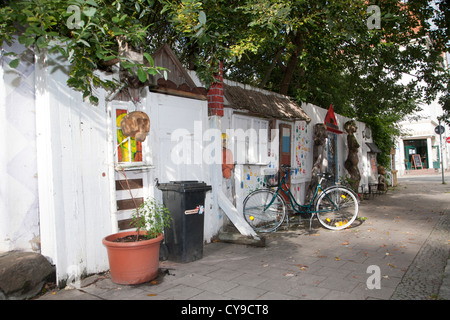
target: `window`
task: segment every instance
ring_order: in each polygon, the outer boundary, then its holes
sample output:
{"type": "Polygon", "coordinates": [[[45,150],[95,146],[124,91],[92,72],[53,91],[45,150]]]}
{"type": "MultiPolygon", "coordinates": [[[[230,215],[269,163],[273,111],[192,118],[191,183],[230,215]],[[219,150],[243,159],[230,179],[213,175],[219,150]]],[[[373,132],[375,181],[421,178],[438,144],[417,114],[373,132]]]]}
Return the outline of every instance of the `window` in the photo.
{"type": "Polygon", "coordinates": [[[143,161],[142,152],[142,143],[134,139],[136,138],[128,137],[124,136],[120,127],[120,123],[122,119],[128,112],[126,109],[121,109],[117,108],[116,110],[117,140],[117,148],[116,152],[117,156],[117,162],[122,163],[128,163],[141,162],[143,161]]]}
{"type": "Polygon", "coordinates": [[[233,130],[227,133],[233,144],[233,150],[235,155],[234,159],[239,164],[247,163],[248,164],[264,164],[268,162],[267,155],[268,149],[268,121],[261,119],[248,117],[238,115],[240,116],[234,116],[233,122],[234,120],[233,130]]]}

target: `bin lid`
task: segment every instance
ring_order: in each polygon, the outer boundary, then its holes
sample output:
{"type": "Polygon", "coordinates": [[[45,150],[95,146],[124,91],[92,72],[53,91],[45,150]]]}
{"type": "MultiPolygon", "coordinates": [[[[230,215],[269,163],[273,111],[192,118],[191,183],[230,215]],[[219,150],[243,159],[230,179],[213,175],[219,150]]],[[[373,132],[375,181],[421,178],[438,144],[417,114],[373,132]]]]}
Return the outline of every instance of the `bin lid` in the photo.
{"type": "Polygon", "coordinates": [[[187,180],[185,181],[171,181],[168,183],[162,183],[157,186],[159,190],[166,191],[188,192],[204,191],[207,191],[212,189],[212,187],[208,185],[204,182],[187,180]]]}

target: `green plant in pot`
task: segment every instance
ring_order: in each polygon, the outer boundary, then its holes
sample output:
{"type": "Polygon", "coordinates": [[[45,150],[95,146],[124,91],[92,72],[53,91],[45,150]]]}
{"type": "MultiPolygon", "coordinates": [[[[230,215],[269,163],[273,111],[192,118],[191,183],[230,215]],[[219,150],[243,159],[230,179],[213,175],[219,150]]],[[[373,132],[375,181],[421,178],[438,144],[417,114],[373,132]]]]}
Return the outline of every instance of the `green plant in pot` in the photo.
{"type": "Polygon", "coordinates": [[[137,284],[150,281],[157,277],[159,265],[159,253],[160,245],[163,239],[163,231],[165,227],[170,225],[171,217],[167,208],[152,198],[148,198],[134,211],[132,219],[132,225],[136,227],[136,231],[129,231],[113,234],[104,238],[103,243],[107,249],[111,276],[112,281],[119,284],[137,284]]]}

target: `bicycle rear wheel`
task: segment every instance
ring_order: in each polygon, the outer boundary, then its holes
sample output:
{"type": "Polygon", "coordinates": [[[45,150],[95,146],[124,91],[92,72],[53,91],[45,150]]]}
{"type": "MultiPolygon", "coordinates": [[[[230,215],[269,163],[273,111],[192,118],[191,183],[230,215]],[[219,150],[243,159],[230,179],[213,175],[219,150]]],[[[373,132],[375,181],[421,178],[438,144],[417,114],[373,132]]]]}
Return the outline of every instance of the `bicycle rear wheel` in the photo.
{"type": "Polygon", "coordinates": [[[359,208],[358,206],[358,202],[353,192],[345,188],[340,187],[336,187],[325,190],[318,198],[316,206],[316,212],[319,222],[326,228],[334,230],[340,230],[346,228],[352,224],[357,217],[359,208]]]}
{"type": "Polygon", "coordinates": [[[258,232],[269,232],[274,231],[281,225],[285,218],[286,214],[286,206],[282,197],[278,194],[271,190],[266,189],[262,189],[253,192],[245,198],[243,206],[243,214],[245,219],[254,230],[258,232]]]}

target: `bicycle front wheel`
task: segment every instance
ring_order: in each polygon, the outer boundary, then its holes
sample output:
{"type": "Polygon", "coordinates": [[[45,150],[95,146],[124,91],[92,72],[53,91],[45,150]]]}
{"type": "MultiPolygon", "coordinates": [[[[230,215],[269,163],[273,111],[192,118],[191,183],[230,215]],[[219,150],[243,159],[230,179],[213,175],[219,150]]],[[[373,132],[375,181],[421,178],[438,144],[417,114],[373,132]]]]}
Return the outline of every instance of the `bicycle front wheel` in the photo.
{"type": "Polygon", "coordinates": [[[353,192],[345,188],[339,187],[326,189],[318,198],[316,206],[316,212],[319,222],[326,228],[334,230],[340,230],[349,227],[357,217],[359,208],[358,206],[358,202],[353,192]]]}
{"type": "Polygon", "coordinates": [[[286,214],[286,206],[282,197],[278,194],[271,190],[266,189],[262,189],[253,192],[245,198],[243,206],[243,214],[245,219],[256,232],[268,232],[275,231],[284,221],[286,214]]]}

